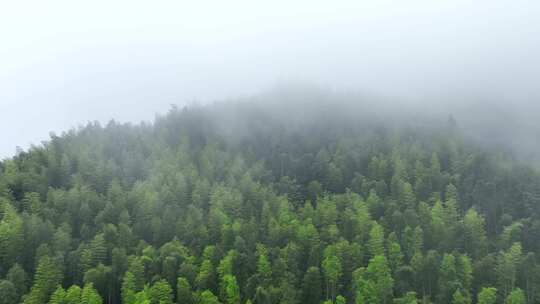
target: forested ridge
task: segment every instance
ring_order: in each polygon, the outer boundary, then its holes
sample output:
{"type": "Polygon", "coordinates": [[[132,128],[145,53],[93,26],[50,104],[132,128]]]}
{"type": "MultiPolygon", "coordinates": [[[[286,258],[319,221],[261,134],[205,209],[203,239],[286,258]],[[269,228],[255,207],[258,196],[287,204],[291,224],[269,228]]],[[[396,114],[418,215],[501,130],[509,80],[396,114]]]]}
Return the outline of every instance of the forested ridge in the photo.
{"type": "Polygon", "coordinates": [[[74,304],[78,303],[171,304],[382,303],[386,304],[437,303],[503,303],[507,304],[540,303],[540,179],[539,172],[500,150],[474,143],[452,117],[420,117],[403,109],[379,109],[365,100],[353,106],[323,101],[317,100],[265,102],[257,99],[182,108],[175,107],[152,123],[126,124],[111,122],[104,126],[94,123],[70,130],[0,163],[0,304],[74,304]]]}

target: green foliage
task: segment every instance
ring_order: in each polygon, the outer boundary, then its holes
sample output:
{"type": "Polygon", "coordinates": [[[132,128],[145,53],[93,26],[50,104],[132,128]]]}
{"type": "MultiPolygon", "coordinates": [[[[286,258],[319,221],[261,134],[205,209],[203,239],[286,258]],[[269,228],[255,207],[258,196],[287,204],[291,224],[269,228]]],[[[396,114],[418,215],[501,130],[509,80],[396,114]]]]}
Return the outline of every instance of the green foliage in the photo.
{"type": "Polygon", "coordinates": [[[222,286],[224,296],[225,294],[224,302],[228,304],[240,304],[240,290],[235,277],[229,274],[223,277],[223,281],[222,286]]]}
{"type": "Polygon", "coordinates": [[[173,304],[173,299],[172,288],[166,280],[159,280],[153,284],[149,291],[150,301],[151,304],[173,304]]]}
{"type": "Polygon", "coordinates": [[[485,221],[483,217],[474,209],[469,209],[465,215],[463,219],[464,232],[463,234],[465,251],[469,253],[472,258],[478,258],[482,256],[486,253],[487,247],[487,239],[485,229],[485,221]]]}
{"type": "Polygon", "coordinates": [[[371,258],[366,269],[361,269],[360,275],[357,279],[357,284],[356,303],[388,303],[392,292],[394,281],[391,275],[391,271],[384,255],[378,255],[371,258]]]}
{"type": "Polygon", "coordinates": [[[11,265],[16,259],[23,245],[24,240],[23,235],[23,221],[9,201],[1,197],[0,198],[0,265],[11,265]]]}
{"type": "Polygon", "coordinates": [[[427,123],[394,121],[390,124],[373,118],[369,111],[319,112],[315,109],[286,102],[272,104],[239,102],[235,105],[190,106],[185,109],[174,108],[151,124],[129,125],[112,122],[103,127],[96,122],[53,138],[48,142],[0,162],[0,300],[4,303],[43,304],[118,303],[128,304],[213,303],[297,304],[306,303],[354,303],[469,303],[475,298],[479,304],[538,302],[540,279],[537,258],[540,253],[540,173],[495,150],[485,149],[437,120],[427,123]]]}
{"type": "Polygon", "coordinates": [[[110,266],[105,266],[100,263],[100,264],[92,268],[85,272],[83,279],[85,285],[90,283],[94,287],[102,294],[111,294],[111,284],[112,278],[112,270],[110,266]]]}
{"type": "Polygon", "coordinates": [[[211,291],[207,290],[206,290],[202,292],[199,297],[198,304],[220,304],[219,300],[218,299],[211,291]]]}
{"type": "Polygon", "coordinates": [[[497,289],[492,287],[483,287],[477,296],[477,303],[480,304],[495,304],[497,299],[497,289]]]}
{"type": "Polygon", "coordinates": [[[199,269],[199,273],[197,275],[195,279],[195,286],[200,289],[206,289],[211,288],[213,287],[213,283],[215,279],[214,266],[213,266],[211,261],[207,259],[205,259],[202,263],[199,269]]]}
{"type": "Polygon", "coordinates": [[[92,283],[87,283],[82,290],[78,285],[73,285],[66,291],[59,285],[51,296],[48,303],[51,304],[102,304],[103,302],[102,298],[94,288],[92,283]]]}
{"type": "Polygon", "coordinates": [[[324,275],[326,279],[326,286],[327,294],[326,293],[327,299],[334,300],[337,290],[337,284],[339,279],[342,274],[342,264],[340,259],[335,251],[335,248],[328,246],[324,252],[324,259],[322,262],[322,267],[324,275]]]}
{"type": "Polygon", "coordinates": [[[512,290],[506,298],[504,303],[507,304],[525,304],[526,302],[525,295],[523,291],[521,289],[517,288],[513,290],[512,290]]]}
{"type": "Polygon", "coordinates": [[[504,298],[514,289],[517,278],[517,274],[518,268],[522,258],[522,247],[520,243],[514,243],[509,249],[505,251],[501,251],[498,256],[497,261],[496,270],[498,282],[498,289],[502,294],[504,298]]]}
{"type": "Polygon", "coordinates": [[[382,226],[377,223],[375,223],[372,228],[369,234],[368,247],[369,253],[371,257],[373,257],[379,255],[384,255],[385,250],[384,249],[384,232],[382,226]]]}
{"type": "Polygon", "coordinates": [[[102,301],[103,302],[101,297],[93,287],[93,283],[87,283],[89,284],[85,284],[84,288],[82,290],[80,303],[83,304],[102,304],[102,301]]]}
{"type": "Polygon", "coordinates": [[[303,284],[302,297],[303,303],[313,303],[317,302],[321,299],[323,287],[320,272],[320,268],[312,266],[308,269],[304,275],[303,280],[303,284]]]}
{"type": "Polygon", "coordinates": [[[371,259],[366,270],[365,276],[367,280],[370,280],[373,284],[376,295],[380,302],[385,303],[388,301],[388,297],[391,296],[394,281],[391,275],[390,270],[386,258],[382,255],[377,255],[371,259]]]}
{"type": "Polygon", "coordinates": [[[265,279],[269,279],[272,275],[272,271],[270,263],[268,259],[267,253],[267,249],[261,244],[257,244],[257,272],[261,277],[265,279]]]}
{"type": "Polygon", "coordinates": [[[79,303],[81,298],[82,290],[79,286],[75,285],[72,285],[67,289],[65,297],[65,304],[77,304],[79,303]]]}
{"type": "Polygon", "coordinates": [[[23,268],[16,262],[9,270],[6,276],[7,281],[11,282],[16,288],[17,296],[15,302],[17,302],[21,297],[23,295],[27,292],[28,286],[28,280],[27,275],[23,268]]]}
{"type": "Polygon", "coordinates": [[[124,275],[121,289],[122,297],[122,303],[126,304],[130,304],[135,303],[136,288],[135,277],[132,273],[128,271],[124,275]]]}
{"type": "Polygon", "coordinates": [[[271,304],[271,299],[269,294],[267,290],[263,287],[258,286],[256,290],[253,301],[253,304],[271,304]]]}
{"type": "Polygon", "coordinates": [[[389,265],[392,270],[393,273],[402,266],[403,262],[403,255],[401,249],[401,247],[398,242],[392,241],[388,246],[388,255],[389,265]]]}
{"type": "Polygon", "coordinates": [[[64,304],[66,301],[66,291],[60,286],[58,286],[58,287],[55,291],[51,296],[49,301],[48,304],[64,304]]]}
{"type": "Polygon", "coordinates": [[[7,280],[0,280],[0,304],[9,304],[16,303],[18,298],[17,290],[16,289],[15,285],[11,282],[7,280]]]}
{"type": "Polygon", "coordinates": [[[183,277],[179,277],[177,281],[177,293],[176,300],[178,303],[193,304],[194,304],[194,298],[192,292],[191,287],[187,279],[183,277]]]}
{"type": "Polygon", "coordinates": [[[336,298],[335,303],[338,304],[346,304],[347,301],[346,300],[343,296],[339,295],[336,298]]]}
{"type": "Polygon", "coordinates": [[[395,298],[393,302],[395,304],[416,304],[418,303],[417,296],[415,292],[407,292],[405,295],[399,298],[395,298]]]}
{"type": "Polygon", "coordinates": [[[356,304],[360,304],[379,303],[380,300],[377,295],[377,290],[376,292],[374,284],[373,282],[369,280],[365,280],[361,279],[358,283],[357,290],[355,297],[355,302],[356,304]]]}
{"type": "Polygon", "coordinates": [[[46,303],[52,293],[56,290],[57,286],[62,281],[62,274],[60,266],[54,259],[44,255],[40,260],[34,277],[34,281],[31,289],[28,295],[24,299],[24,304],[37,304],[46,303]]]}
{"type": "Polygon", "coordinates": [[[236,256],[236,252],[234,250],[230,250],[225,257],[223,257],[218,266],[217,270],[220,276],[220,277],[224,277],[225,275],[229,275],[233,274],[233,272],[234,260],[236,256]]]}
{"type": "Polygon", "coordinates": [[[470,304],[471,302],[471,300],[466,293],[462,293],[459,289],[455,291],[452,297],[452,304],[470,304]]]}

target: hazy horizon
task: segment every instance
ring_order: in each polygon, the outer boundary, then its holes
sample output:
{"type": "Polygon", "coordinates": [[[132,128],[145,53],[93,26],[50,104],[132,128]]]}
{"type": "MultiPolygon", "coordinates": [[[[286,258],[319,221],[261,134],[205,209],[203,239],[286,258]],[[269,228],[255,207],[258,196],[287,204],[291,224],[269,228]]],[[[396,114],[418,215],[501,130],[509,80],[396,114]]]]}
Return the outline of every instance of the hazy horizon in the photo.
{"type": "Polygon", "coordinates": [[[398,4],[388,1],[366,2],[344,1],[331,6],[322,1],[276,2],[266,4],[238,1],[223,3],[210,1],[193,4],[169,2],[151,7],[135,2],[95,2],[83,4],[66,1],[36,2],[13,2],[0,5],[0,31],[4,45],[0,52],[0,137],[0,159],[14,155],[16,146],[24,148],[48,139],[49,131],[58,133],[91,121],[107,122],[112,119],[123,122],[152,121],[156,113],[165,113],[172,103],[182,105],[194,101],[205,103],[239,98],[264,92],[277,85],[287,83],[307,83],[341,91],[364,92],[400,102],[422,103],[435,110],[461,104],[499,103],[516,120],[526,117],[532,121],[538,109],[540,87],[536,83],[540,75],[540,45],[537,38],[540,21],[540,4],[523,1],[451,1],[414,1],[398,4]]]}

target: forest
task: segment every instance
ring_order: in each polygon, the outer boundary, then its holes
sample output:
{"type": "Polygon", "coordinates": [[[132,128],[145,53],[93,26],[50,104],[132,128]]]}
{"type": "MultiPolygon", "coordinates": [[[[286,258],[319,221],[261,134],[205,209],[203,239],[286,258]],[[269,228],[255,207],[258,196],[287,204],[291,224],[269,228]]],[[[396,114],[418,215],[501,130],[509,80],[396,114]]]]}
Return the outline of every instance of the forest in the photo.
{"type": "Polygon", "coordinates": [[[301,304],[379,304],[447,303],[458,304],[540,304],[540,171],[503,148],[482,144],[461,127],[459,117],[419,114],[397,106],[390,110],[368,99],[336,101],[329,97],[287,98],[277,93],[266,99],[253,98],[203,105],[176,106],[150,123],[91,123],[66,131],[0,162],[0,304],[301,304]]]}

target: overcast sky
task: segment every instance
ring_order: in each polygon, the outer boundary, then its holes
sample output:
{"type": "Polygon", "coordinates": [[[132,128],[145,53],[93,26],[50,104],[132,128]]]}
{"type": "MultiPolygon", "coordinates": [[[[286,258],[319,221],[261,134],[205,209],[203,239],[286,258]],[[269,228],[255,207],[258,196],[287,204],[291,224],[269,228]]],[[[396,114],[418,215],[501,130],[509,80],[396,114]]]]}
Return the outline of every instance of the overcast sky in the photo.
{"type": "Polygon", "coordinates": [[[155,114],[165,112],[171,104],[182,104],[196,100],[203,102],[253,94],[283,82],[309,82],[340,89],[365,90],[374,93],[402,98],[428,100],[437,96],[466,94],[501,99],[527,105],[540,100],[540,1],[459,1],[386,1],[382,0],[362,1],[170,1],[0,1],[0,158],[13,155],[16,146],[27,147],[47,139],[50,131],[60,132],[88,121],[98,120],[104,122],[113,118],[120,121],[152,120],[155,114]]]}

